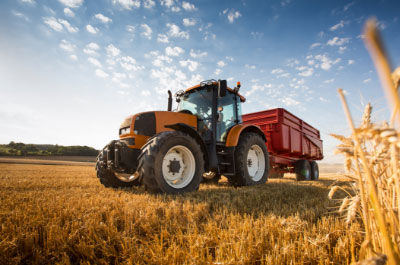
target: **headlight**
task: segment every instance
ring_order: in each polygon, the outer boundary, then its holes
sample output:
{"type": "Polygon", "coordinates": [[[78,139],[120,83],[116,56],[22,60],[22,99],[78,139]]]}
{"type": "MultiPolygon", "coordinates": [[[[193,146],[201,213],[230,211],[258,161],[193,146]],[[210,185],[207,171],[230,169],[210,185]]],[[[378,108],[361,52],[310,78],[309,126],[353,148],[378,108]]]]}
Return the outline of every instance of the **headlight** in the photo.
{"type": "Polygon", "coordinates": [[[120,135],[129,134],[130,132],[130,127],[124,127],[126,128],[121,128],[120,130],[120,134],[119,132],[120,135]]]}

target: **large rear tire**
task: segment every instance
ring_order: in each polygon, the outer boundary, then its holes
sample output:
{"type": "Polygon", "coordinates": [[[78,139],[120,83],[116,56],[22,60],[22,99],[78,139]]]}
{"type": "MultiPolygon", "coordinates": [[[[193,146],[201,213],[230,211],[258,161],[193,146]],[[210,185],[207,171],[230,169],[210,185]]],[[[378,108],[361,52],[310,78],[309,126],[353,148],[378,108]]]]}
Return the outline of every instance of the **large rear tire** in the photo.
{"type": "Polygon", "coordinates": [[[245,133],[240,136],[239,142],[236,148],[235,153],[235,168],[236,172],[234,176],[229,177],[229,182],[235,186],[249,186],[261,184],[265,183],[267,181],[269,172],[269,155],[264,141],[261,136],[255,133],[245,133]]]}
{"type": "Polygon", "coordinates": [[[149,140],[142,149],[139,158],[138,170],[145,186],[150,192],[162,192],[172,194],[178,194],[198,190],[204,171],[204,160],[202,151],[196,140],[183,132],[175,131],[170,132],[164,132],[149,140]]]}
{"type": "Polygon", "coordinates": [[[313,180],[318,181],[319,179],[319,169],[318,165],[316,161],[310,161],[311,171],[311,180],[313,180]]]}
{"type": "Polygon", "coordinates": [[[298,181],[302,181],[307,180],[307,181],[311,180],[311,166],[308,160],[300,160],[296,162],[295,166],[296,180],[298,181]]]}

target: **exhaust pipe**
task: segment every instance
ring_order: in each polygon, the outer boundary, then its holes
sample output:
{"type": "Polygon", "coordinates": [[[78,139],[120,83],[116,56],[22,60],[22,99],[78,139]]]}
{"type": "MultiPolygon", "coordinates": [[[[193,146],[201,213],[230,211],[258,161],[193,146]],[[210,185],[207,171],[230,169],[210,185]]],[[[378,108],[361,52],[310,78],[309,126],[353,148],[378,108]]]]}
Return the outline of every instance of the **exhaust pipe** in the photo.
{"type": "Polygon", "coordinates": [[[171,111],[172,111],[172,93],[169,89],[168,92],[169,95],[168,100],[168,109],[166,110],[171,111]]]}

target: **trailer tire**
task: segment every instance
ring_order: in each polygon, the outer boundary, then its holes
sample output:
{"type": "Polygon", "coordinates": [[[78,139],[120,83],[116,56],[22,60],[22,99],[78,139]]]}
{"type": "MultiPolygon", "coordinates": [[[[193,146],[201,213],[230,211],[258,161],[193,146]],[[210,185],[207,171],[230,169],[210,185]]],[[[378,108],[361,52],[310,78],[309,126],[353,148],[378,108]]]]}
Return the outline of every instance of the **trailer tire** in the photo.
{"type": "Polygon", "coordinates": [[[179,131],[173,131],[169,132],[163,132],[150,139],[141,150],[139,157],[138,171],[147,191],[156,193],[161,192],[172,194],[178,194],[198,190],[204,170],[204,155],[196,140],[187,134],[179,131]]]}
{"type": "Polygon", "coordinates": [[[269,173],[269,156],[265,142],[259,134],[253,133],[247,133],[247,132],[240,135],[239,142],[235,150],[235,164],[236,174],[228,178],[230,183],[235,186],[249,186],[261,184],[265,183],[267,181],[269,173]]]}
{"type": "Polygon", "coordinates": [[[118,188],[124,188],[136,186],[140,185],[140,181],[138,177],[134,178],[131,180],[125,180],[127,181],[120,180],[123,178],[118,178],[114,172],[108,169],[100,167],[99,162],[97,162],[96,165],[97,177],[99,178],[101,185],[102,183],[105,187],[118,188]]]}
{"type": "Polygon", "coordinates": [[[318,165],[316,161],[310,161],[311,173],[311,180],[313,180],[318,181],[319,179],[319,169],[318,165]]]}
{"type": "Polygon", "coordinates": [[[295,166],[296,180],[298,181],[302,181],[307,180],[307,181],[311,180],[311,166],[308,160],[300,160],[296,162],[295,166]]]}

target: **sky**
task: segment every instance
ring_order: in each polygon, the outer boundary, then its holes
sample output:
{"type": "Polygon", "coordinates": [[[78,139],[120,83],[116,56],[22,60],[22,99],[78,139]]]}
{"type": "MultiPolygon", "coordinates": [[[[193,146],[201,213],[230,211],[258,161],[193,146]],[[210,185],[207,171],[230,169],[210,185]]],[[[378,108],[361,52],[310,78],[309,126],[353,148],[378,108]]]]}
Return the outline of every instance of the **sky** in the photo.
{"type": "Polygon", "coordinates": [[[118,127],[125,117],[143,111],[167,109],[167,90],[174,92],[210,79],[226,79],[232,88],[239,80],[242,85],[240,92],[247,99],[242,108],[244,114],[281,106],[320,130],[324,145],[325,162],[332,163],[343,161],[341,157],[333,155],[337,143],[329,134],[350,134],[337,92],[338,88],[344,88],[355,122],[360,122],[365,103],[371,102],[374,108],[373,121],[388,119],[389,109],[371,59],[363,43],[363,25],[370,16],[376,18],[393,66],[400,66],[400,0],[386,0],[331,1],[323,0],[219,0],[95,0],[1,0],[0,5],[0,143],[5,144],[11,141],[42,144],[87,145],[100,149],[111,140],[118,138],[118,127]]]}

